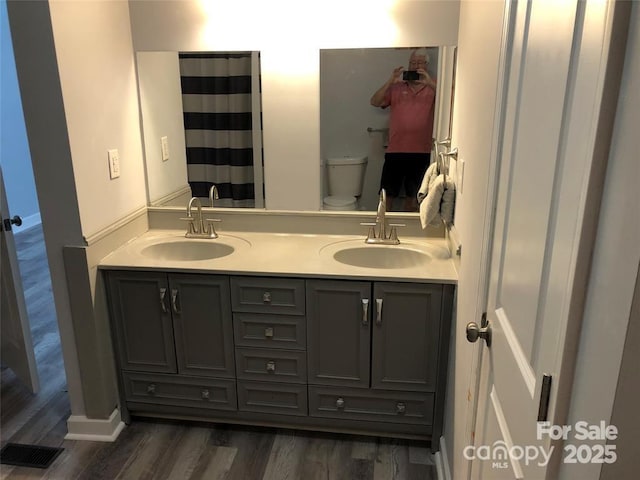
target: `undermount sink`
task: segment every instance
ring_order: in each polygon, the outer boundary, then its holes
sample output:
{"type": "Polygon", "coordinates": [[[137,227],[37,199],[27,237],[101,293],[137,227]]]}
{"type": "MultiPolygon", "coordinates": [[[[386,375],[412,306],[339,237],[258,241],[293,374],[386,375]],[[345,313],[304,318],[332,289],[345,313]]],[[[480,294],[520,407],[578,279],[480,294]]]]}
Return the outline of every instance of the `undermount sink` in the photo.
{"type": "Polygon", "coordinates": [[[195,261],[206,260],[224,257],[234,252],[234,247],[224,243],[220,243],[215,240],[200,241],[196,240],[184,240],[162,243],[155,243],[144,248],[139,252],[144,256],[158,260],[181,261],[195,261]]]}
{"type": "Polygon", "coordinates": [[[340,249],[333,254],[333,258],[338,262],[349,265],[359,267],[381,269],[389,269],[408,268],[426,264],[431,260],[430,255],[424,252],[395,245],[393,246],[383,246],[370,245],[340,249]]]}

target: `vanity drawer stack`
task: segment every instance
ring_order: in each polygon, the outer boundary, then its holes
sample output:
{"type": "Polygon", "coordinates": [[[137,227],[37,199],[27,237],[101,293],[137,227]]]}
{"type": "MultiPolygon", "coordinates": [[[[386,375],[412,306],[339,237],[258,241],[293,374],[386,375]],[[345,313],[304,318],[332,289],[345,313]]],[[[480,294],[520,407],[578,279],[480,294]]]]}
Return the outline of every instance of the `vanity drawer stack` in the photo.
{"type": "Polygon", "coordinates": [[[238,410],[250,412],[304,416],[308,415],[307,396],[306,330],[304,279],[281,279],[254,277],[231,277],[231,290],[238,398],[238,410]]]}

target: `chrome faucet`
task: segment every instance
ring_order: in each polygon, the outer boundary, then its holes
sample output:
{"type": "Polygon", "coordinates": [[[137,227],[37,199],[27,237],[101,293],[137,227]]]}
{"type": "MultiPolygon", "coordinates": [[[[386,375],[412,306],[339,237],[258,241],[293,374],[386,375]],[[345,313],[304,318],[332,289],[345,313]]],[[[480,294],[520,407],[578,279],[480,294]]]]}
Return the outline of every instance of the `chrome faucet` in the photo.
{"type": "Polygon", "coordinates": [[[216,185],[212,185],[209,191],[209,205],[210,207],[214,207],[214,199],[217,200],[219,199],[219,194],[216,185]]]}
{"type": "Polygon", "coordinates": [[[205,220],[202,214],[202,205],[200,199],[196,197],[192,197],[189,201],[186,212],[188,217],[180,219],[184,221],[188,221],[187,231],[185,235],[186,238],[216,238],[219,236],[215,231],[213,224],[215,222],[221,222],[217,219],[206,219],[208,224],[205,228],[205,220]],[[194,204],[197,210],[195,218],[192,214],[194,204]]]}
{"type": "Polygon", "coordinates": [[[379,244],[396,245],[400,243],[397,234],[397,227],[406,226],[403,224],[391,224],[387,225],[392,228],[387,236],[386,209],[386,191],[381,188],[378,207],[377,209],[375,223],[361,223],[361,225],[369,226],[370,228],[365,243],[370,244],[379,244]]]}

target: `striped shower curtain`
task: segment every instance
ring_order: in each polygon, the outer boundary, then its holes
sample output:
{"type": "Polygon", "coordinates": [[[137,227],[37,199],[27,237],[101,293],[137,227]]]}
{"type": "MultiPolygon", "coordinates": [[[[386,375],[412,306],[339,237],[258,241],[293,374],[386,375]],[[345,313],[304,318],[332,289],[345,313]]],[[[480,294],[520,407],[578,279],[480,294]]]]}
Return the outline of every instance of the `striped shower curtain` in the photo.
{"type": "Polygon", "coordinates": [[[179,57],[187,155],[188,180],[194,197],[207,197],[210,187],[215,184],[221,197],[214,205],[225,207],[255,207],[255,193],[253,167],[254,161],[252,135],[252,89],[251,52],[230,52],[226,53],[180,53],[179,57]]]}

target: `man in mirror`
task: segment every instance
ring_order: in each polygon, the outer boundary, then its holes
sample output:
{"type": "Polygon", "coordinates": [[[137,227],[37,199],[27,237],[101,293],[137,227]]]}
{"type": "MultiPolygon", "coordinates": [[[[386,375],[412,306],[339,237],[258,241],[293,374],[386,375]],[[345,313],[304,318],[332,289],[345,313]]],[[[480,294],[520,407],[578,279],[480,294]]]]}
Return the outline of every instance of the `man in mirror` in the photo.
{"type": "Polygon", "coordinates": [[[400,193],[404,185],[404,210],[413,212],[418,210],[417,192],[425,172],[429,165],[433,141],[433,133],[436,87],[436,82],[427,71],[429,59],[426,49],[422,48],[411,51],[407,70],[402,67],[393,68],[391,76],[373,95],[370,101],[371,105],[385,109],[390,106],[389,131],[389,140],[381,177],[380,188],[385,189],[387,196],[387,211],[392,209],[394,200],[400,193]]]}

